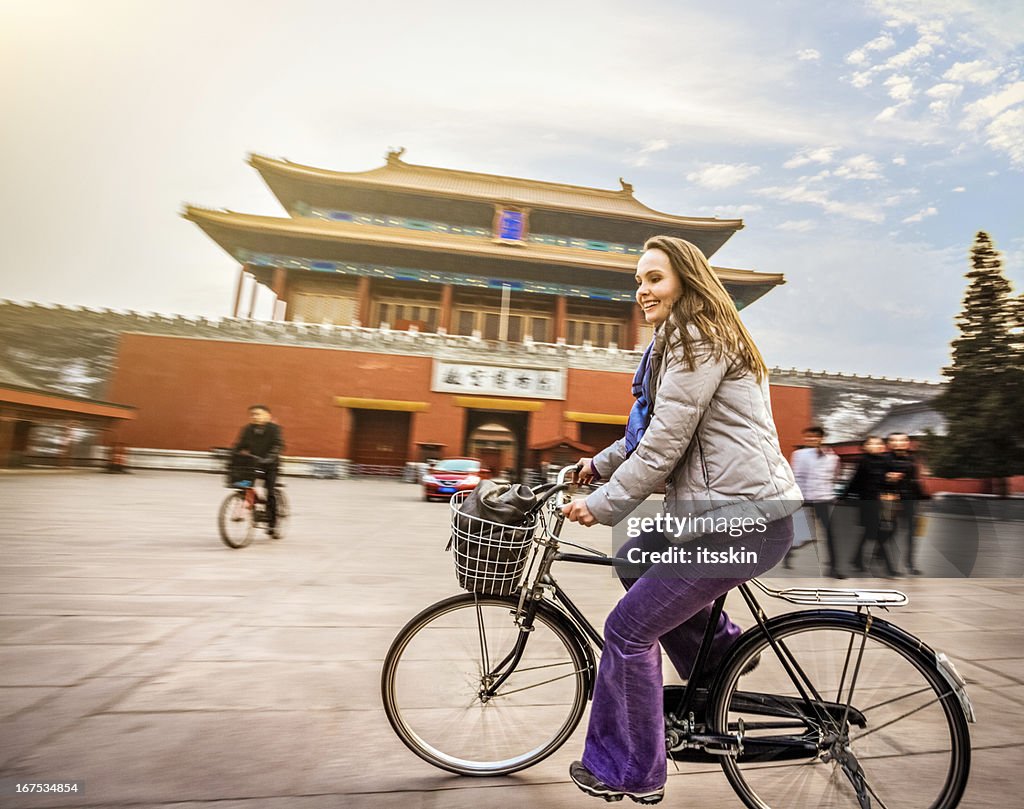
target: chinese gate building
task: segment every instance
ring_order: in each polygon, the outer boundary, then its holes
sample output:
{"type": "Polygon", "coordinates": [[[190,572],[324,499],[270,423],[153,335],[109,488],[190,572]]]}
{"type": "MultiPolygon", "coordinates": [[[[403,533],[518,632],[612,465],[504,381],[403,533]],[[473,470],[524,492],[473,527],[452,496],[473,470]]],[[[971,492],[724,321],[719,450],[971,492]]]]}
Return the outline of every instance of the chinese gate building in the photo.
{"type": "MultiPolygon", "coordinates": [[[[331,172],[253,154],[249,160],[288,214],[277,218],[188,206],[183,214],[240,264],[232,315],[251,315],[259,286],[273,291],[277,339],[271,344],[232,339],[212,340],[124,334],[112,394],[139,407],[139,418],[125,428],[124,440],[132,446],[152,446],[175,437],[205,447],[224,443],[252,401],[265,401],[285,428],[288,455],[341,458],[353,464],[390,467],[443,455],[477,454],[494,467],[518,470],[596,450],[620,436],[630,404],[629,378],[651,334],[635,302],[635,264],[647,237],[664,233],[692,241],[710,258],[743,225],[741,220],[685,217],[656,211],[639,202],[626,181],[610,190],[415,165],[390,151],[384,166],[363,172],[331,172]],[[182,384],[198,397],[190,408],[180,408],[182,384]],[[180,413],[162,402],[176,400],[180,413]]],[[[739,310],[784,282],[781,275],[715,266],[739,310]]],[[[811,416],[807,390],[773,385],[777,421],[785,446],[811,416]]]]}

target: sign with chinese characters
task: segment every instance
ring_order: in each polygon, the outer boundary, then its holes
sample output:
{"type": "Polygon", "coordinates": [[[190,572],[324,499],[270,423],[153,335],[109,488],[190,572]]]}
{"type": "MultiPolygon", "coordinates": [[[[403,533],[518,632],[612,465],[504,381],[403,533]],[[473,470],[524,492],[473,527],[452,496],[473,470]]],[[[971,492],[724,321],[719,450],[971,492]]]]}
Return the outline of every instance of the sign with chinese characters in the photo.
{"type": "Polygon", "coordinates": [[[484,364],[454,362],[434,360],[432,390],[438,392],[479,395],[494,395],[561,400],[565,398],[565,370],[495,366],[484,364]]]}
{"type": "Polygon", "coordinates": [[[503,209],[500,214],[498,232],[499,238],[506,240],[522,240],[525,228],[525,217],[523,213],[519,211],[508,209],[503,209]]]}

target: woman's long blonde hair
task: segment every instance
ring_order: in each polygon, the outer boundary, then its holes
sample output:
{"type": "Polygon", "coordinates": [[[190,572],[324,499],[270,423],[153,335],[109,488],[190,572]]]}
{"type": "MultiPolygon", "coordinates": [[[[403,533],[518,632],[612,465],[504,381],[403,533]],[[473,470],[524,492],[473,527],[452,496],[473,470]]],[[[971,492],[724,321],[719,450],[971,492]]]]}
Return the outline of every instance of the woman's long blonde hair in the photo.
{"type": "Polygon", "coordinates": [[[763,358],[741,320],[731,297],[701,251],[694,245],[682,239],[668,236],[656,236],[647,240],[643,250],[658,249],[668,256],[671,268],[677,274],[682,290],[661,330],[667,347],[681,346],[687,363],[692,370],[695,366],[694,340],[688,332],[688,326],[693,325],[711,348],[713,355],[719,359],[724,353],[741,368],[749,371],[759,383],[768,376],[768,370],[763,358]]]}

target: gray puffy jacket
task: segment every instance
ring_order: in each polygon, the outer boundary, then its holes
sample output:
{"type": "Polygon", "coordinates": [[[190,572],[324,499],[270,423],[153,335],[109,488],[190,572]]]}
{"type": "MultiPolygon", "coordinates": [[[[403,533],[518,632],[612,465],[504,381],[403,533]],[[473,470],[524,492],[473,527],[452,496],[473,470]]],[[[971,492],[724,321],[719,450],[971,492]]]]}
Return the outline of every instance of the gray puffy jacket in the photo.
{"type": "MultiPolygon", "coordinates": [[[[706,342],[694,342],[696,368],[690,371],[680,347],[665,351],[660,328],[652,352],[653,414],[639,445],[627,459],[623,438],[594,457],[595,470],[608,482],[587,497],[587,506],[598,522],[614,526],[665,482],[665,511],[676,518],[750,516],[776,520],[798,511],[803,498],[782,451],[772,416],[767,379],[758,384],[754,376],[726,356],[715,360],[706,342]]],[[[704,532],[699,531],[673,539],[687,540],[704,532]]],[[[691,326],[689,334],[698,339],[700,334],[691,326]]]]}

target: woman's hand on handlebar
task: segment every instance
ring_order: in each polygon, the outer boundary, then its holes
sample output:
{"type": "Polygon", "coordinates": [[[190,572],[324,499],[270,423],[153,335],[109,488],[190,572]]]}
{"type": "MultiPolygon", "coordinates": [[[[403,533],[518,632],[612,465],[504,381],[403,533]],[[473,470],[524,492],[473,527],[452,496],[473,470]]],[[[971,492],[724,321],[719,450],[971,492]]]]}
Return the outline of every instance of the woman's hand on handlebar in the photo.
{"type": "Polygon", "coordinates": [[[579,484],[588,484],[594,482],[598,475],[593,465],[592,458],[581,458],[577,463],[577,467],[573,475],[573,482],[579,484]]]}
{"type": "Polygon", "coordinates": [[[584,500],[575,500],[563,506],[562,510],[565,517],[572,522],[577,522],[584,526],[588,527],[596,524],[597,520],[589,510],[584,500]]]}

